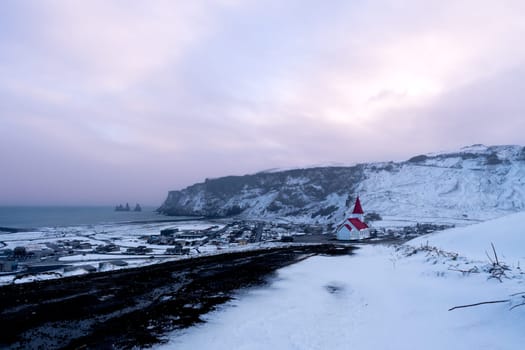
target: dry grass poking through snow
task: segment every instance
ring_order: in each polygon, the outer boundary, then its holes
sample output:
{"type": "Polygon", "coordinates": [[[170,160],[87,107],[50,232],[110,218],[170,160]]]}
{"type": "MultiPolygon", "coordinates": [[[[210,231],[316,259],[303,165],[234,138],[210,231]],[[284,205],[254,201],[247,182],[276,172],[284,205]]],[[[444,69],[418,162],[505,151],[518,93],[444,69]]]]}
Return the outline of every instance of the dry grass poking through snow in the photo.
{"type": "MultiPolygon", "coordinates": [[[[497,251],[493,243],[491,242],[492,255],[487,251],[485,252],[490,264],[484,263],[479,267],[477,265],[471,266],[473,262],[455,252],[449,252],[434,246],[429,245],[428,242],[417,247],[409,245],[402,245],[396,248],[396,252],[403,257],[408,257],[419,254],[426,254],[426,261],[432,264],[442,263],[449,264],[448,271],[455,271],[460,273],[464,276],[468,276],[472,273],[487,273],[487,279],[495,279],[502,283],[504,279],[512,279],[523,273],[518,265],[514,270],[508,265],[501,261],[498,256],[497,251]]],[[[521,306],[525,306],[525,292],[520,292],[509,295],[508,299],[484,301],[471,304],[450,307],[449,311],[469,307],[473,307],[481,305],[499,303],[509,303],[509,311],[521,306]]]]}

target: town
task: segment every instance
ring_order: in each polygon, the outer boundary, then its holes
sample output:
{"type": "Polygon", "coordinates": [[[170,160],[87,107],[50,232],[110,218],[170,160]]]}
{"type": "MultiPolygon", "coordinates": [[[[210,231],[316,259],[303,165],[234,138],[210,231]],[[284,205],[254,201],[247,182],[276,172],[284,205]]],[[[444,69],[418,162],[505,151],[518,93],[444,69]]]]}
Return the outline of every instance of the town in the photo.
{"type": "MultiPolygon", "coordinates": [[[[51,230],[40,233],[19,233],[23,236],[18,242],[15,238],[17,234],[0,234],[2,249],[0,249],[0,281],[9,282],[20,278],[43,273],[58,277],[81,273],[102,271],[136,265],[142,263],[161,262],[174,257],[181,258],[211,253],[215,254],[238,249],[256,249],[262,245],[322,243],[337,240],[333,225],[318,225],[294,223],[242,220],[218,220],[193,223],[183,223],[128,226],[104,228],[100,231],[88,228],[84,231],[51,230]]],[[[403,240],[423,234],[452,227],[448,225],[427,224],[419,224],[406,227],[370,229],[368,238],[358,241],[362,243],[374,243],[392,240],[403,240]]]]}

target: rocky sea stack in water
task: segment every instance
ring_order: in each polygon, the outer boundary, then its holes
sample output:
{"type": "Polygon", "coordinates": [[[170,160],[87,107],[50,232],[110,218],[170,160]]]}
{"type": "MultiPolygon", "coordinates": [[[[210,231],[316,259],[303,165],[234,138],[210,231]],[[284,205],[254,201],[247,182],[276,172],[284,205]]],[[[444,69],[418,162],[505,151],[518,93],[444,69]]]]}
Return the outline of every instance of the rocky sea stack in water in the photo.
{"type": "MultiPolygon", "coordinates": [[[[131,211],[131,208],[128,203],[127,202],[125,206],[121,204],[120,204],[115,207],[115,211],[124,211],[128,212],[131,211]]],[[[141,206],[137,203],[132,211],[137,212],[143,211],[142,210],[141,206]]]]}

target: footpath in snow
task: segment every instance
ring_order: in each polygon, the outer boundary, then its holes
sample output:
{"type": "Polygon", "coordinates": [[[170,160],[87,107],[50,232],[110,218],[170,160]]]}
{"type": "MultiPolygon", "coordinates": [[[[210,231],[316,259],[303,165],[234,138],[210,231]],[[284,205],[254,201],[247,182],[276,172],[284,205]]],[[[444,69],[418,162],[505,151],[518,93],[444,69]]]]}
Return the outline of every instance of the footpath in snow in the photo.
{"type": "Polygon", "coordinates": [[[168,344],[160,345],[157,349],[390,349],[522,349],[525,342],[525,306],[509,310],[515,303],[499,303],[448,311],[450,307],[484,301],[505,299],[514,293],[525,292],[525,286],[519,265],[525,260],[525,233],[522,228],[525,221],[525,213],[518,214],[473,226],[445,231],[411,241],[399,248],[380,246],[364,246],[353,256],[331,257],[316,256],[294,265],[279,270],[269,286],[241,292],[237,300],[227,303],[219,310],[208,315],[205,324],[171,334],[168,344]],[[500,260],[509,265],[508,278],[502,278],[502,282],[489,277],[490,262],[484,251],[491,252],[491,241],[495,244],[500,260]],[[427,242],[453,254],[438,253],[413,247],[426,246],[427,242]],[[477,272],[463,273],[459,271],[474,267],[477,272]]]}

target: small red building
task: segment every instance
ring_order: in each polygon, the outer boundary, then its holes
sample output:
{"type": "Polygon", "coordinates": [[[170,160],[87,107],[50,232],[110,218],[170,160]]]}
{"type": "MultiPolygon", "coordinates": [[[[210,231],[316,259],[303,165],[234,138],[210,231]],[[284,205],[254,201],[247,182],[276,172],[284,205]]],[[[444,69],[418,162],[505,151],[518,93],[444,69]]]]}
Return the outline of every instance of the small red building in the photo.
{"type": "Polygon", "coordinates": [[[344,221],[338,228],[336,234],[338,240],[357,240],[367,238],[370,236],[369,227],[364,221],[364,212],[362,208],[360,200],[358,196],[354,205],[354,208],[351,215],[347,218],[344,221]]]}

